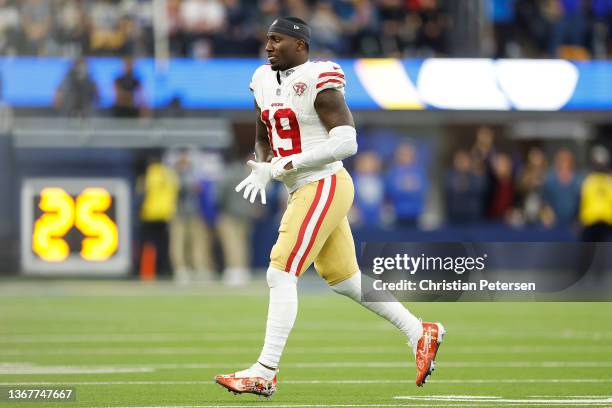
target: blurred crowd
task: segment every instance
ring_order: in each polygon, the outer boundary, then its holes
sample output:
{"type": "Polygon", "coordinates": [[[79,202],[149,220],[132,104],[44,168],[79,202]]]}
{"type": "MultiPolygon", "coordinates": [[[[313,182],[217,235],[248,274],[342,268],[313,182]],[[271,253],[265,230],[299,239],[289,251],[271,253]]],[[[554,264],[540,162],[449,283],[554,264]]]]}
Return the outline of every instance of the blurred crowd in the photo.
{"type": "MultiPolygon", "coordinates": [[[[593,147],[588,162],[580,167],[573,151],[565,146],[549,153],[537,145],[527,146],[524,155],[516,145],[500,147],[496,145],[495,133],[490,127],[478,127],[472,146],[452,151],[452,157],[443,173],[441,186],[445,221],[448,225],[476,225],[488,223],[502,223],[512,227],[534,226],[571,228],[580,232],[585,241],[609,240],[612,227],[612,177],[609,151],[601,145],[593,147]]],[[[393,154],[363,145],[355,159],[353,175],[356,187],[356,199],[353,217],[356,224],[382,225],[418,225],[424,214],[433,178],[428,151],[416,142],[399,141],[394,145],[387,140],[381,140],[392,147],[393,154]]],[[[381,141],[380,135],[372,140],[381,141]]]]}
{"type": "Polygon", "coordinates": [[[138,258],[140,272],[152,267],[159,276],[172,276],[178,284],[187,284],[195,280],[207,281],[216,278],[216,271],[222,271],[223,282],[229,285],[241,285],[250,281],[252,261],[251,255],[253,226],[255,222],[266,222],[270,225],[278,225],[276,217],[283,211],[287,195],[277,182],[268,189],[268,205],[254,204],[242,199],[234,190],[235,186],[247,176],[249,171],[245,163],[250,157],[235,157],[225,160],[221,152],[185,148],[172,150],[160,155],[151,155],[137,184],[140,201],[140,247],[138,258]]]}
{"type": "MultiPolygon", "coordinates": [[[[504,226],[508,228],[550,228],[573,231],[574,235],[587,242],[612,241],[612,175],[609,151],[601,145],[594,145],[590,150],[588,160],[581,165],[573,150],[563,146],[554,150],[533,144],[521,147],[498,143],[493,129],[484,126],[477,129],[470,145],[452,150],[446,164],[434,151],[427,140],[409,139],[403,134],[379,128],[365,129],[361,136],[359,153],[346,163],[355,183],[355,201],[349,218],[354,229],[422,229],[427,212],[439,207],[443,220],[437,228],[504,226]],[[439,190],[437,205],[432,202],[432,191],[439,190]],[[434,171],[443,173],[436,178],[434,171]]],[[[140,196],[140,239],[143,244],[140,253],[141,271],[150,261],[151,252],[147,242],[155,248],[154,262],[160,274],[171,274],[178,283],[187,283],[195,279],[210,280],[220,270],[225,283],[236,286],[250,280],[255,226],[275,229],[286,204],[287,193],[280,183],[269,183],[267,206],[251,204],[235,192],[234,188],[249,172],[244,162],[250,157],[237,156],[226,161],[220,152],[180,149],[150,158],[138,185],[140,196]]]]}
{"type": "MultiPolygon", "coordinates": [[[[158,15],[165,15],[169,50],[172,56],[201,58],[231,56],[259,56],[267,28],[274,19],[281,15],[298,16],[309,22],[313,29],[312,48],[318,57],[405,57],[460,56],[453,48],[451,39],[463,25],[461,6],[474,12],[473,2],[463,4],[452,0],[165,0],[165,10],[156,11],[151,0],[0,0],[0,55],[42,55],[75,57],[83,55],[151,56],[155,49],[155,21],[160,21],[158,15]]],[[[483,28],[474,39],[480,43],[478,57],[531,57],[606,58],[610,51],[612,0],[480,0],[482,21],[474,20],[469,23],[483,28]]]]}
{"type": "Polygon", "coordinates": [[[488,0],[490,17],[492,24],[492,36],[494,43],[490,46],[492,56],[499,58],[506,57],[557,57],[578,60],[595,58],[606,59],[612,55],[612,0],[488,0]]]}
{"type": "Polygon", "coordinates": [[[609,152],[602,146],[596,146],[592,152],[589,165],[580,169],[574,152],[568,148],[562,147],[553,152],[550,158],[539,146],[531,146],[524,155],[495,148],[493,131],[487,127],[480,127],[477,132],[474,145],[469,149],[461,149],[453,153],[452,166],[446,175],[445,186],[447,217],[449,222],[462,224],[484,220],[498,221],[514,226],[533,225],[570,227],[580,224],[585,227],[593,223],[589,220],[594,217],[607,224],[612,224],[610,217],[611,208],[592,207],[599,204],[610,205],[612,194],[609,182],[610,162],[609,152]],[[605,178],[599,195],[591,196],[592,192],[589,188],[590,173],[602,173],[605,178]]]}

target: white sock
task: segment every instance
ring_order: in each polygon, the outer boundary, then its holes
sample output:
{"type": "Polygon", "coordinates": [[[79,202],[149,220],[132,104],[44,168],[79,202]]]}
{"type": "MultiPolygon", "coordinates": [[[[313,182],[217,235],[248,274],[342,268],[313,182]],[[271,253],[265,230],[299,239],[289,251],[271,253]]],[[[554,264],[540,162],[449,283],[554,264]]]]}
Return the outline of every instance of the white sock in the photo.
{"type": "Polygon", "coordinates": [[[272,380],[276,374],[276,370],[269,369],[265,367],[258,362],[257,362],[247,369],[235,373],[236,378],[253,377],[260,377],[264,378],[268,380],[272,380]]]}
{"type": "Polygon", "coordinates": [[[269,266],[267,273],[267,279],[270,290],[270,294],[268,316],[264,346],[258,360],[259,363],[268,367],[277,368],[288,337],[296,318],[298,305],[297,288],[297,282],[298,278],[294,275],[269,266]]]}
{"type": "MultiPolygon", "coordinates": [[[[361,286],[361,281],[362,277],[361,272],[357,272],[352,277],[330,287],[334,291],[350,298],[387,320],[403,332],[408,338],[413,348],[413,353],[416,353],[416,346],[418,341],[422,335],[422,322],[412,314],[398,301],[392,302],[366,302],[362,301],[361,286]]],[[[363,278],[369,279],[367,276],[363,278]]]]}

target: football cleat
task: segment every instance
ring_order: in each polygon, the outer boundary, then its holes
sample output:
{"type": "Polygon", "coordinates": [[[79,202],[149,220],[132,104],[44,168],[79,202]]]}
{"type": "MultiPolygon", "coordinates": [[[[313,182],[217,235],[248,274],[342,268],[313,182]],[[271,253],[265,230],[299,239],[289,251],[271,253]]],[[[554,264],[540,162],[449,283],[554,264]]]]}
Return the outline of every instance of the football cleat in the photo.
{"type": "Polygon", "coordinates": [[[422,386],[427,380],[432,373],[435,367],[435,358],[438,350],[442,342],[445,330],[441,323],[422,323],[423,329],[423,333],[417,344],[416,355],[416,366],[417,370],[416,381],[416,386],[422,386]]]}
{"type": "Polygon", "coordinates": [[[261,377],[241,377],[237,378],[234,374],[230,374],[226,375],[219,375],[215,376],[215,382],[235,394],[250,393],[269,398],[276,392],[276,387],[277,381],[276,376],[271,380],[267,380],[261,377]]]}

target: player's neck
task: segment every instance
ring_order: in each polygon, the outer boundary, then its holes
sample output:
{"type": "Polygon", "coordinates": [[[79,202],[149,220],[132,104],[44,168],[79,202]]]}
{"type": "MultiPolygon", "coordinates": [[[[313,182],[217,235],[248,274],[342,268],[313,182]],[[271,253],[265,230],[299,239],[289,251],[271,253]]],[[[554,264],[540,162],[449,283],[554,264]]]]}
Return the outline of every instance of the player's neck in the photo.
{"type": "Polygon", "coordinates": [[[306,60],[301,63],[294,65],[284,70],[280,71],[279,72],[282,78],[283,77],[284,78],[289,76],[290,75],[298,69],[308,62],[308,60],[306,60]]]}

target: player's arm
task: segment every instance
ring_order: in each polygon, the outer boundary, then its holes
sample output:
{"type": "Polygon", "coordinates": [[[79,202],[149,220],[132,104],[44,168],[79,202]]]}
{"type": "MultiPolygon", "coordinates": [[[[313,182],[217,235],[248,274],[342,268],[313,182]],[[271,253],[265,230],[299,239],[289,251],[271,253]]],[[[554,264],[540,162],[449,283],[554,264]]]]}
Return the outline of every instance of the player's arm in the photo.
{"type": "Polygon", "coordinates": [[[357,150],[356,132],[353,117],[345,101],[344,96],[341,92],[335,89],[326,89],[318,93],[314,103],[314,106],[319,118],[326,129],[329,133],[329,139],[324,143],[317,145],[314,149],[292,156],[291,162],[284,167],[287,170],[294,168],[298,169],[303,168],[316,167],[342,160],[356,154],[357,150]]]}
{"type": "Polygon", "coordinates": [[[355,127],[352,115],[345,101],[344,95],[340,91],[333,89],[326,89],[318,93],[314,103],[314,106],[318,116],[328,132],[330,132],[333,128],[341,126],[348,126],[355,127]]]}
{"type": "Polygon", "coordinates": [[[255,109],[257,116],[256,122],[256,126],[255,151],[256,161],[263,162],[268,162],[274,157],[272,149],[270,145],[267,131],[268,132],[267,128],[261,119],[261,110],[255,101],[255,109]]]}

